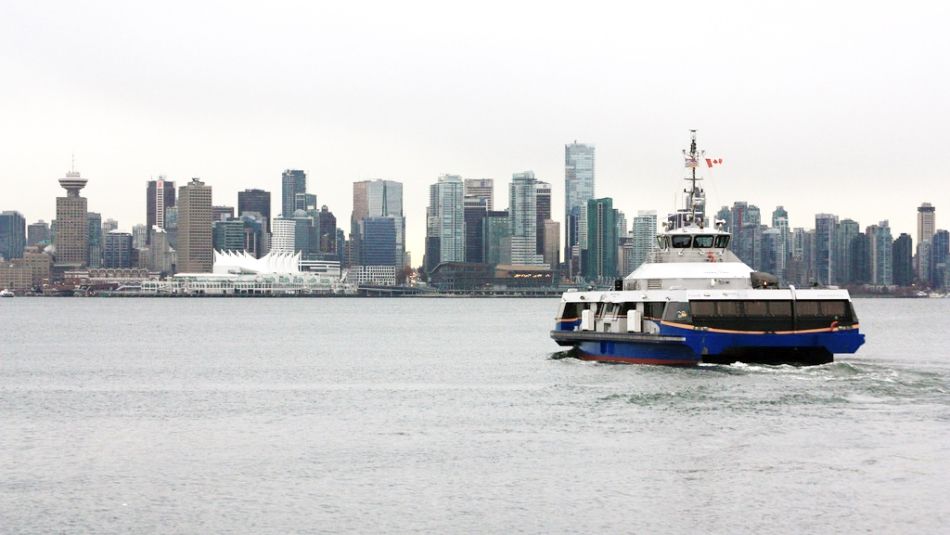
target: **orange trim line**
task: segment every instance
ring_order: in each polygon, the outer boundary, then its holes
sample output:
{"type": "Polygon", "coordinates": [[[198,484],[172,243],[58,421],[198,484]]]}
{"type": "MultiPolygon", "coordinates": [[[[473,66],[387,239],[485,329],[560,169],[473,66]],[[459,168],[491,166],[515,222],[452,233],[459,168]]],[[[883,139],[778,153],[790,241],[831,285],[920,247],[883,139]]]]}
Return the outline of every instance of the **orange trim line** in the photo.
{"type": "MultiPolygon", "coordinates": [[[[698,330],[706,332],[733,334],[776,334],[780,335],[795,334],[812,334],[828,332],[836,332],[843,329],[839,328],[826,328],[803,330],[779,331],[744,331],[709,328],[697,328],[697,326],[665,321],[661,321],[662,326],[663,325],[690,330],[698,330]]],[[[851,330],[859,328],[859,324],[854,324],[843,330],[851,330]]]]}

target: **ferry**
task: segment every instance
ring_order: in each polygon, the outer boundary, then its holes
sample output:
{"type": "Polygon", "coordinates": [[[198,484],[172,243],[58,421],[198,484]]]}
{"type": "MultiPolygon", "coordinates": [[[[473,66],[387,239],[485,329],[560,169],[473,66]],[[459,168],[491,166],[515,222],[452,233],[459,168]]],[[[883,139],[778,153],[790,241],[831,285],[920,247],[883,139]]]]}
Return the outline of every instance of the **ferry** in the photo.
{"type": "Polygon", "coordinates": [[[683,150],[687,168],[693,169],[683,193],[684,207],[671,214],[656,237],[656,247],[647,261],[622,280],[618,278],[612,291],[568,291],[563,294],[551,337],[561,346],[571,347],[580,359],[613,363],[677,365],[744,362],[811,365],[832,362],[835,354],[853,354],[865,342],[848,290],[781,288],[775,275],[755,271],[729,250],[731,234],[725,231],[723,220],[707,225],[705,214],[705,195],[695,168],[701,156],[693,129],[689,151],[683,150]]]}

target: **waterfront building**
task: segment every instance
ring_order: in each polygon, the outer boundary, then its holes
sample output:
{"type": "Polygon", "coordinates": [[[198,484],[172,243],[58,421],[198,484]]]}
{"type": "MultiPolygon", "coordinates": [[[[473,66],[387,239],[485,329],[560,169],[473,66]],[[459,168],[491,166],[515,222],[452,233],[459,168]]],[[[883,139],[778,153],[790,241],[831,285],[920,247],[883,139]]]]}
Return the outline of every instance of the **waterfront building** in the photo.
{"type": "Polygon", "coordinates": [[[464,184],[460,176],[447,174],[439,177],[437,182],[430,186],[430,205],[427,211],[427,227],[439,241],[439,259],[436,263],[447,262],[463,262],[465,257],[464,184]]]}
{"type": "Polygon", "coordinates": [[[537,181],[532,171],[526,171],[521,173],[515,173],[510,186],[509,197],[509,203],[511,234],[511,263],[518,265],[544,265],[543,255],[537,254],[537,202],[536,198],[537,188],[537,181]]]}
{"type": "Polygon", "coordinates": [[[397,274],[395,266],[387,265],[360,265],[353,268],[348,272],[346,282],[360,285],[375,286],[395,286],[397,281],[397,274]]]}
{"type": "Polygon", "coordinates": [[[270,248],[270,252],[277,254],[296,254],[296,221],[292,218],[287,218],[280,216],[273,219],[272,224],[272,231],[270,248]]]}
{"type": "Polygon", "coordinates": [[[0,258],[7,260],[11,260],[15,258],[22,258],[27,241],[26,236],[26,221],[22,214],[16,211],[4,211],[0,213],[0,258]]]}
{"type": "Polygon", "coordinates": [[[178,271],[182,273],[204,273],[211,272],[213,264],[212,221],[212,188],[197,178],[193,178],[188,184],[180,187],[178,197],[178,244],[177,250],[178,271]]]}
{"type": "Polygon", "coordinates": [[[649,211],[639,211],[633,221],[632,244],[633,250],[628,269],[623,275],[627,275],[644,263],[650,256],[654,249],[657,230],[657,216],[656,211],[651,210],[649,211]]]}
{"type": "Polygon", "coordinates": [[[893,281],[896,286],[911,286],[914,280],[913,261],[913,254],[912,237],[906,233],[901,233],[897,239],[893,241],[893,281]]]}
{"type": "Polygon", "coordinates": [[[464,195],[467,197],[472,197],[485,207],[486,211],[493,211],[493,179],[464,179],[464,195]]]}
{"type": "MultiPolygon", "coordinates": [[[[176,205],[176,198],[175,185],[174,181],[167,180],[165,176],[159,176],[157,180],[152,180],[148,181],[147,186],[146,229],[150,229],[154,227],[161,228],[165,228],[166,214],[168,209],[176,205]]],[[[146,233],[146,243],[150,243],[150,236],[146,233]]]]}
{"type": "Polygon", "coordinates": [[[508,210],[502,211],[488,211],[485,216],[483,227],[483,242],[484,248],[483,252],[484,264],[511,264],[511,224],[508,210]]]}
{"type": "Polygon", "coordinates": [[[245,246],[245,223],[243,219],[233,219],[214,221],[212,224],[213,246],[214,250],[221,251],[243,251],[245,246]]]}
{"type": "Polygon", "coordinates": [[[827,286],[833,284],[834,278],[834,267],[833,256],[835,249],[835,242],[834,240],[837,228],[838,218],[836,215],[819,213],[815,217],[815,240],[814,244],[815,250],[816,280],[820,285],[827,286]]]}
{"type": "Polygon", "coordinates": [[[230,206],[212,206],[211,209],[212,218],[212,222],[221,221],[226,221],[234,218],[234,207],[230,206]]]}
{"type": "MultiPolygon", "coordinates": [[[[593,145],[581,144],[575,142],[565,146],[565,255],[570,255],[572,251],[579,250],[573,247],[579,243],[579,233],[586,225],[586,221],[581,221],[582,210],[586,209],[587,202],[595,197],[595,149],[593,145]]],[[[572,262],[572,258],[568,256],[565,260],[569,267],[569,274],[573,276],[579,268],[577,258],[572,262]]]]}
{"type": "Polygon", "coordinates": [[[613,208],[611,198],[588,200],[587,213],[587,247],[582,255],[583,275],[587,281],[603,281],[617,278],[617,254],[619,243],[616,232],[616,212],[613,208]]]}
{"type": "Polygon", "coordinates": [[[292,218],[295,210],[296,197],[297,193],[306,193],[306,173],[302,170],[294,170],[288,169],[282,172],[282,197],[281,216],[287,218],[292,218]]]}
{"type": "Polygon", "coordinates": [[[9,260],[0,259],[0,290],[8,290],[16,292],[24,292],[29,290],[32,286],[32,280],[30,267],[25,263],[23,258],[17,258],[9,260]]]}
{"type": "Polygon", "coordinates": [[[833,278],[837,284],[845,285],[853,283],[853,279],[851,257],[851,245],[852,241],[860,232],[860,228],[859,223],[851,219],[843,219],[838,224],[836,228],[834,242],[834,255],[833,259],[834,271],[833,278]]]}
{"type": "Polygon", "coordinates": [[[103,243],[102,220],[101,214],[93,212],[87,212],[88,234],[88,267],[93,268],[97,268],[101,267],[103,248],[103,243]]]}
{"type": "Polygon", "coordinates": [[[42,220],[40,220],[27,226],[27,246],[43,245],[46,244],[51,243],[50,225],[42,220]]]}
{"type": "Polygon", "coordinates": [[[53,264],[51,256],[45,252],[25,251],[22,261],[29,269],[31,273],[31,283],[33,287],[41,287],[44,283],[49,281],[53,264]]]}
{"type": "Polygon", "coordinates": [[[946,277],[950,256],[950,233],[946,230],[936,230],[931,241],[932,245],[930,259],[930,287],[937,290],[942,290],[947,288],[949,282],[946,277]]]}
{"type": "Polygon", "coordinates": [[[253,212],[259,215],[264,223],[266,232],[271,233],[270,221],[271,219],[271,195],[269,191],[258,189],[246,189],[238,193],[238,203],[237,212],[239,217],[248,212],[253,212]]]}
{"type": "Polygon", "coordinates": [[[103,260],[101,267],[106,268],[132,268],[133,237],[130,233],[122,232],[115,230],[104,234],[103,260]]]}
{"type": "Polygon", "coordinates": [[[538,181],[536,185],[536,216],[537,242],[536,253],[543,256],[545,248],[544,233],[544,222],[548,220],[552,220],[551,201],[552,197],[551,190],[551,184],[546,182],[538,181]]]}
{"type": "Polygon", "coordinates": [[[483,263],[483,258],[484,246],[483,237],[484,219],[488,211],[487,204],[484,198],[474,195],[466,194],[464,200],[465,255],[463,260],[468,263],[483,263]]]}
{"type": "Polygon", "coordinates": [[[870,273],[870,283],[877,286],[889,286],[893,284],[893,242],[888,221],[885,220],[876,225],[872,225],[865,230],[869,241],[870,273]]]}
{"type": "Polygon", "coordinates": [[[75,171],[69,171],[64,178],[58,180],[67,193],[65,197],[56,197],[56,208],[55,235],[54,239],[56,264],[63,266],[87,266],[89,251],[89,223],[87,219],[87,199],[81,196],[79,192],[85,187],[88,181],[81,177],[80,173],[75,171]]]}

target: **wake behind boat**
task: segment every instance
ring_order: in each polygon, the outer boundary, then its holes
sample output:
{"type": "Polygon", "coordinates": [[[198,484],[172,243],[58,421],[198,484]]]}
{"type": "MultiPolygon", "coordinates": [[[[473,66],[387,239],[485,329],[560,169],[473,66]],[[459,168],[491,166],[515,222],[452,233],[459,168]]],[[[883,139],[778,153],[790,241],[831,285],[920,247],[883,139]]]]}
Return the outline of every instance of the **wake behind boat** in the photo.
{"type": "Polygon", "coordinates": [[[742,362],[816,364],[831,362],[834,354],[855,353],[864,341],[848,290],[779,288],[777,277],[753,270],[728,249],[731,235],[723,230],[721,220],[708,228],[705,218],[705,195],[696,177],[696,163],[703,154],[698,151],[694,129],[689,152],[684,151],[687,167],[692,169],[688,187],[684,192],[685,207],[670,215],[657,239],[657,248],[650,259],[617,284],[614,291],[564,292],[552,336],[559,345],[577,348],[582,359],[620,363],[694,365],[702,362],[721,363],[742,362]]]}

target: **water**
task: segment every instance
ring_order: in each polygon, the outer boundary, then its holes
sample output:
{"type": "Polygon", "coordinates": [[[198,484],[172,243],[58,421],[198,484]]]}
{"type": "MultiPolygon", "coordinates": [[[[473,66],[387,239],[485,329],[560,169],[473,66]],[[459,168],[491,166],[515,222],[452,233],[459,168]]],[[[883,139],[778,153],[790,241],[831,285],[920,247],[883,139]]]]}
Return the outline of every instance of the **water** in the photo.
{"type": "Polygon", "coordinates": [[[522,532],[773,533],[796,532],[942,532],[950,522],[950,352],[947,348],[950,300],[858,300],[857,307],[868,342],[860,353],[820,367],[704,366],[693,369],[607,365],[551,357],[559,349],[547,337],[557,300],[445,299],[18,299],[0,300],[0,532],[522,532]]]}

